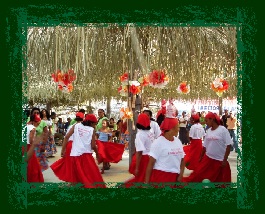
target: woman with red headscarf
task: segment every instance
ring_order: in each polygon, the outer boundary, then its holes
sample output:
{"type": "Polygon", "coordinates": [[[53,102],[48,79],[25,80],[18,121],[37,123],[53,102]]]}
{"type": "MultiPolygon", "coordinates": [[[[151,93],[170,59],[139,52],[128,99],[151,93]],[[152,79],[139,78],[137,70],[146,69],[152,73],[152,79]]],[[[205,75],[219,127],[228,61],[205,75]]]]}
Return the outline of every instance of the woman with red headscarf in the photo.
{"type": "Polygon", "coordinates": [[[162,183],[161,187],[165,186],[169,182],[181,182],[183,175],[185,166],[184,161],[184,155],[185,155],[181,141],[177,137],[179,129],[178,124],[178,120],[175,118],[165,118],[160,127],[162,132],[161,136],[159,137],[152,143],[149,154],[149,162],[146,171],[145,179],[145,183],[162,183]]]}
{"type": "MultiPolygon", "coordinates": [[[[35,148],[43,139],[42,134],[38,137],[36,137],[36,127],[41,123],[41,119],[39,115],[38,114],[34,114],[30,116],[30,120],[27,124],[27,156],[25,160],[27,163],[27,182],[44,182],[43,173],[42,175],[41,167],[39,163],[34,150],[35,148]]],[[[22,147],[22,157],[24,154],[24,147],[22,147]]]]}
{"type": "MultiPolygon", "coordinates": [[[[71,171],[68,176],[71,178],[70,183],[82,183],[84,188],[96,188],[100,187],[102,188],[106,188],[102,176],[99,171],[98,167],[93,156],[92,157],[93,149],[96,154],[97,161],[99,158],[98,152],[95,141],[95,128],[97,123],[97,119],[94,114],[87,114],[83,122],[74,124],[66,135],[63,143],[66,145],[72,135],[73,141],[71,150],[70,155],[71,167],[71,171]]],[[[65,152],[65,146],[62,150],[62,156],[65,152]]]]}
{"type": "Polygon", "coordinates": [[[205,117],[205,122],[209,128],[206,133],[204,141],[202,150],[199,161],[200,162],[195,170],[191,173],[189,177],[184,177],[182,182],[202,182],[205,178],[213,182],[231,182],[231,171],[229,162],[227,160],[230,153],[230,149],[232,144],[232,141],[228,131],[224,126],[220,125],[220,117],[210,111],[205,117]]]}
{"type": "Polygon", "coordinates": [[[138,182],[143,183],[145,180],[145,174],[149,159],[149,153],[152,142],[154,138],[153,137],[153,133],[149,130],[151,129],[150,124],[150,120],[146,113],[140,113],[137,119],[136,126],[138,130],[135,140],[135,147],[136,151],[132,157],[132,161],[129,168],[129,172],[134,175],[134,177],[125,182],[126,187],[129,187],[138,182]]]}
{"type": "Polygon", "coordinates": [[[185,154],[186,154],[184,160],[185,160],[186,168],[190,170],[194,170],[198,164],[199,162],[200,156],[202,149],[202,139],[205,135],[205,132],[203,127],[200,123],[200,116],[197,114],[193,114],[191,117],[193,125],[191,127],[189,133],[190,140],[190,144],[188,145],[183,147],[185,154]]]}

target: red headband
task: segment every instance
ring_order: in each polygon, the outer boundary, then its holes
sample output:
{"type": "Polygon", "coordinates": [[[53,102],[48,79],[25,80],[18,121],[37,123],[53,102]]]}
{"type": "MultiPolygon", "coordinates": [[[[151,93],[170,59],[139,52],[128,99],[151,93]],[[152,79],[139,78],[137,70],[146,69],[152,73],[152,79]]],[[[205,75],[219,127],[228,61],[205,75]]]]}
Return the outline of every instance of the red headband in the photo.
{"type": "Polygon", "coordinates": [[[175,118],[165,118],[162,123],[161,122],[160,128],[163,133],[166,131],[169,131],[170,130],[178,124],[178,120],[175,118]]]}
{"type": "Polygon", "coordinates": [[[211,112],[210,112],[204,117],[210,119],[215,119],[218,125],[220,125],[221,121],[219,116],[218,115],[211,112]]]}
{"type": "Polygon", "coordinates": [[[139,114],[139,115],[137,119],[137,123],[145,127],[146,129],[149,125],[150,127],[150,120],[148,116],[144,113],[143,113],[139,114]]]}
{"type": "Polygon", "coordinates": [[[87,114],[85,118],[85,121],[89,121],[95,123],[97,123],[97,119],[95,115],[93,114],[87,114]]]}
{"type": "Polygon", "coordinates": [[[193,114],[192,117],[194,120],[195,121],[199,121],[200,119],[199,115],[195,114],[193,114]]]}
{"type": "Polygon", "coordinates": [[[76,115],[76,117],[78,117],[82,119],[84,118],[84,113],[80,112],[77,112],[76,115]]]}

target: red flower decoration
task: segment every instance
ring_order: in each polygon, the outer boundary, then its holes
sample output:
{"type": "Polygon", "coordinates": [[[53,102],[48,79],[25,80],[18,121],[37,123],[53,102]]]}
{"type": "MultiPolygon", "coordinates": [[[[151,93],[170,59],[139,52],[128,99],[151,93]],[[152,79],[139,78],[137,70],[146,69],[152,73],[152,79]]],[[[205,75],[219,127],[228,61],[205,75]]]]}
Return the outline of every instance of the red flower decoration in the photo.
{"type": "Polygon", "coordinates": [[[151,86],[156,87],[163,87],[167,84],[169,80],[165,72],[163,71],[154,70],[154,71],[149,74],[149,81],[151,86]]]}
{"type": "Polygon", "coordinates": [[[130,92],[135,95],[135,94],[139,94],[140,92],[141,91],[139,86],[131,85],[129,89],[130,92]]]}
{"type": "Polygon", "coordinates": [[[125,73],[121,76],[120,77],[120,81],[123,82],[129,81],[128,80],[128,73],[127,72],[125,73]]]}

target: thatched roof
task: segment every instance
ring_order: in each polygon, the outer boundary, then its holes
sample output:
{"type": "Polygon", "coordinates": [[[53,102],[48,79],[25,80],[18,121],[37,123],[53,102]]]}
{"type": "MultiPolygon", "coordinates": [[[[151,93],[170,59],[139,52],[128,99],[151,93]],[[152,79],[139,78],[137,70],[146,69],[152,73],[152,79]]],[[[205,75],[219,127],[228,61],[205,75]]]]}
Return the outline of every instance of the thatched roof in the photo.
{"type": "Polygon", "coordinates": [[[96,26],[91,24],[83,27],[68,26],[46,27],[33,27],[28,29],[27,58],[27,67],[25,71],[27,75],[28,90],[24,92],[31,101],[44,103],[50,101],[54,104],[77,104],[87,100],[100,100],[107,98],[126,99],[118,94],[117,89],[120,84],[119,77],[125,72],[129,72],[132,78],[135,71],[137,78],[154,70],[165,69],[170,79],[169,84],[163,89],[159,89],[148,86],[144,89],[143,97],[151,97],[155,100],[172,97],[176,99],[190,100],[197,99],[216,99],[217,95],[210,89],[210,83],[218,76],[224,76],[229,83],[229,90],[223,94],[224,99],[236,97],[237,93],[236,56],[237,56],[236,29],[232,27],[175,27],[153,26],[138,26],[110,24],[103,26],[96,26]],[[73,84],[75,89],[69,94],[59,92],[50,76],[58,69],[65,72],[72,68],[75,72],[77,77],[73,84]],[[181,95],[177,93],[176,88],[181,81],[187,81],[191,89],[189,95],[181,95]]]}

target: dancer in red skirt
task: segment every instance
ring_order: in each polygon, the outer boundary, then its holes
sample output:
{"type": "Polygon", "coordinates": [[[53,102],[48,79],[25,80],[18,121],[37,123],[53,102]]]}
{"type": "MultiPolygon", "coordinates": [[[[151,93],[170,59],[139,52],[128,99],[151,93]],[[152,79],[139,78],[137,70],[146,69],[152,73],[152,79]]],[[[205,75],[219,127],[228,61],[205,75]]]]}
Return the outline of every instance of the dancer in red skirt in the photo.
{"type": "MultiPolygon", "coordinates": [[[[41,120],[40,116],[36,114],[34,114],[30,116],[30,120],[27,124],[27,156],[25,160],[27,163],[27,182],[44,182],[43,173],[42,175],[41,167],[37,158],[34,150],[37,145],[43,140],[42,136],[39,136],[39,140],[36,136],[36,127],[40,124],[41,120]]],[[[22,147],[22,155],[24,155],[24,147],[22,147]]]]}
{"type": "MultiPolygon", "coordinates": [[[[53,171],[56,176],[61,180],[67,182],[71,182],[71,178],[66,177],[69,175],[71,175],[71,168],[70,153],[72,148],[73,136],[70,136],[68,142],[64,143],[63,142],[61,153],[62,158],[61,158],[52,164],[50,167],[53,171]]],[[[67,134],[73,125],[82,122],[84,119],[84,113],[80,112],[77,112],[74,124],[69,126],[66,134],[67,134]]]]}
{"type": "Polygon", "coordinates": [[[98,148],[98,152],[100,157],[100,159],[97,164],[103,163],[103,166],[101,170],[101,174],[104,174],[104,170],[109,170],[110,168],[110,163],[117,163],[122,159],[122,155],[124,151],[124,144],[118,144],[111,141],[112,137],[112,133],[109,129],[108,126],[108,122],[105,118],[102,121],[102,126],[96,133],[96,144],[98,148]]]}
{"type": "Polygon", "coordinates": [[[136,126],[138,130],[136,135],[135,142],[135,147],[136,151],[132,157],[132,161],[129,168],[129,172],[135,176],[125,182],[125,187],[130,187],[134,185],[134,184],[138,185],[140,185],[136,183],[144,183],[145,179],[145,174],[146,170],[149,160],[149,154],[151,145],[154,139],[153,134],[151,131],[150,123],[150,119],[149,118],[145,113],[140,113],[137,119],[136,126]]]}
{"type": "MultiPolygon", "coordinates": [[[[174,118],[165,118],[162,123],[160,127],[163,134],[154,141],[151,146],[149,154],[150,158],[146,171],[145,179],[145,183],[155,184],[155,187],[162,187],[166,186],[168,182],[181,182],[183,175],[185,166],[184,159],[184,155],[183,147],[181,141],[177,137],[179,129],[178,124],[178,119],[174,118]]],[[[170,187],[173,187],[171,183],[170,187]]]]}
{"type": "Polygon", "coordinates": [[[231,182],[231,171],[229,162],[227,160],[230,153],[230,149],[232,144],[232,141],[228,131],[224,126],[220,125],[220,117],[210,111],[205,117],[206,124],[209,128],[206,133],[204,141],[201,155],[199,161],[200,162],[193,172],[187,177],[183,177],[183,182],[201,182],[205,179],[209,179],[212,182],[231,182]]]}
{"type": "Polygon", "coordinates": [[[196,167],[198,165],[202,149],[202,140],[205,135],[205,132],[203,127],[200,123],[200,119],[199,115],[195,114],[194,114],[191,116],[193,124],[190,129],[189,134],[190,140],[190,144],[188,145],[183,147],[185,154],[186,154],[184,160],[185,160],[186,168],[190,170],[194,170],[196,167]]]}
{"type": "MultiPolygon", "coordinates": [[[[71,152],[70,151],[71,170],[67,176],[70,180],[70,182],[75,183],[82,183],[84,188],[106,188],[102,176],[99,171],[98,167],[93,156],[92,157],[93,150],[96,154],[97,161],[99,159],[98,150],[95,141],[95,127],[97,123],[97,118],[92,114],[87,114],[84,121],[80,123],[74,124],[66,135],[64,139],[64,145],[68,142],[70,137],[73,135],[73,140],[71,152]]],[[[65,155],[65,146],[62,150],[62,154],[65,155]]]]}

